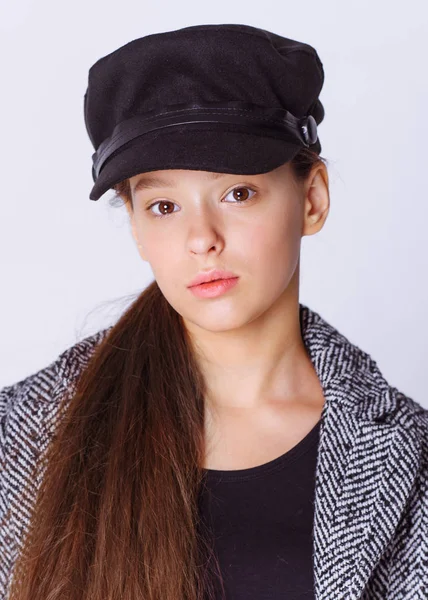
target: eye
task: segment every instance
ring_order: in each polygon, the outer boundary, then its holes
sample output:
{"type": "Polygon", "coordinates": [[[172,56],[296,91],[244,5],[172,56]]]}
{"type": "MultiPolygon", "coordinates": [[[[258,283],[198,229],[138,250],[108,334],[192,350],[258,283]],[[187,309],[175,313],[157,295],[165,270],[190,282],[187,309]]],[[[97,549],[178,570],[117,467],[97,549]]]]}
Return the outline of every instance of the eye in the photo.
{"type": "Polygon", "coordinates": [[[241,204],[247,202],[253,198],[253,196],[247,197],[248,196],[244,191],[244,194],[242,194],[242,190],[249,190],[255,193],[257,193],[252,188],[245,186],[238,186],[234,188],[227,194],[226,199],[231,193],[236,193],[238,194],[238,198],[236,199],[236,203],[241,204]]]}
{"type": "Polygon", "coordinates": [[[158,201],[153,203],[149,206],[148,206],[146,210],[151,211],[154,216],[157,218],[163,218],[169,216],[170,213],[171,215],[171,212],[167,212],[166,214],[157,214],[152,212],[151,210],[153,206],[160,205],[162,211],[163,210],[169,205],[173,205],[174,203],[170,201],[164,200],[161,201],[158,201]]]}
{"type": "MultiPolygon", "coordinates": [[[[238,196],[233,203],[239,204],[243,204],[250,201],[254,197],[252,196],[248,197],[248,195],[245,190],[250,190],[253,194],[257,194],[255,190],[249,187],[245,186],[237,186],[227,193],[226,199],[230,194],[237,194],[238,196]],[[243,189],[245,193],[241,193],[243,189]]],[[[162,218],[167,217],[175,211],[171,210],[169,212],[158,214],[154,213],[151,209],[159,204],[160,211],[166,210],[168,211],[168,207],[176,204],[167,200],[160,200],[162,201],[157,201],[148,206],[146,210],[151,211],[155,218],[162,218]]]]}

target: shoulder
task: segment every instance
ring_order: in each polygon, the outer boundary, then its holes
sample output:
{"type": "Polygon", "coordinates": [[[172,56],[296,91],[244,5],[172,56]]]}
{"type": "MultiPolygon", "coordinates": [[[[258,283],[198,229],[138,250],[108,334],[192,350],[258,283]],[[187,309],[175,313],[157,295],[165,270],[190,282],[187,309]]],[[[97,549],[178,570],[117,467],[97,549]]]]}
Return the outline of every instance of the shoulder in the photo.
{"type": "Polygon", "coordinates": [[[43,368],[12,384],[0,389],[0,546],[2,550],[2,559],[0,563],[0,598],[3,598],[4,587],[1,586],[10,579],[10,575],[22,538],[22,534],[28,523],[30,516],[30,510],[43,474],[44,464],[43,457],[58,419],[58,410],[65,392],[71,390],[78,375],[96,348],[111,328],[107,328],[85,338],[67,348],[54,360],[43,368]]]}
{"type": "Polygon", "coordinates": [[[388,391],[395,408],[394,420],[405,426],[409,431],[412,430],[421,437],[422,450],[428,441],[428,409],[419,402],[394,386],[388,384],[388,391]]]}
{"type": "Polygon", "coordinates": [[[56,401],[62,393],[69,390],[101,341],[105,338],[111,327],[109,327],[84,338],[61,352],[52,362],[41,369],[12,384],[0,389],[0,452],[5,443],[8,432],[18,434],[17,430],[10,431],[10,424],[17,418],[23,419],[27,417],[31,418],[31,414],[39,414],[43,409],[56,401]]]}
{"type": "MultiPolygon", "coordinates": [[[[391,416],[391,422],[398,426],[397,431],[401,434],[400,446],[405,454],[409,448],[414,448],[415,454],[415,462],[414,481],[411,495],[408,500],[409,514],[413,514],[414,518],[421,519],[423,514],[424,527],[428,538],[428,514],[422,508],[428,505],[428,409],[419,402],[395,387],[389,385],[389,393],[393,401],[395,408],[391,416]]],[[[424,551],[428,561],[428,544],[424,544],[424,551]]],[[[398,454],[396,458],[400,463],[403,459],[402,454],[398,454]]]]}

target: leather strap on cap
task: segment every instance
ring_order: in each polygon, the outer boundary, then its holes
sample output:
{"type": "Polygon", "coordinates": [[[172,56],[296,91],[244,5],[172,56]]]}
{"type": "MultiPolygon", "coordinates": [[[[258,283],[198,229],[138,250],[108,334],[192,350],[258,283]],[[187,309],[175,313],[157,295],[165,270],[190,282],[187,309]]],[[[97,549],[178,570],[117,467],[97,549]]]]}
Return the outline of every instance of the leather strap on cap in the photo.
{"type": "Polygon", "coordinates": [[[209,122],[214,123],[221,123],[244,124],[249,130],[257,134],[272,131],[285,133],[288,141],[291,133],[297,143],[307,147],[317,141],[317,123],[312,115],[298,118],[288,111],[280,108],[267,108],[252,104],[238,101],[225,102],[213,102],[205,105],[184,103],[169,106],[161,112],[150,111],[138,116],[126,120],[116,125],[111,136],[102,142],[92,157],[93,162],[92,173],[95,181],[108,158],[120,148],[137,137],[152,131],[184,124],[209,122]]]}

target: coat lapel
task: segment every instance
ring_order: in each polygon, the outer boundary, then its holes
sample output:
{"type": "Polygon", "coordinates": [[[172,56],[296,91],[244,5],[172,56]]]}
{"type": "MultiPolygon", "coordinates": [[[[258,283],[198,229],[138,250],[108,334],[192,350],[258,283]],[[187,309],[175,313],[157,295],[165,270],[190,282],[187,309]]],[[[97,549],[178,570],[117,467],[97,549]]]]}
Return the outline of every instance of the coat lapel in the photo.
{"type": "Polygon", "coordinates": [[[302,306],[302,333],[307,349],[318,375],[324,391],[325,403],[322,413],[316,477],[314,527],[314,572],[316,600],[362,600],[365,586],[394,533],[403,512],[419,467],[421,442],[419,435],[401,410],[394,388],[390,387],[369,355],[353,345],[316,313],[302,306]]]}

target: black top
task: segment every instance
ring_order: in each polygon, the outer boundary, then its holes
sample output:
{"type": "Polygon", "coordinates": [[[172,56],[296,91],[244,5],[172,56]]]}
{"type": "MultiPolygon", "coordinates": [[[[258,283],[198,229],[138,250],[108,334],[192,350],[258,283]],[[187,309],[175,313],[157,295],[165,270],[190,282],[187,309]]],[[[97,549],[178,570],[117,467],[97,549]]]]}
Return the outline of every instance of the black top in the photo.
{"type": "MultiPolygon", "coordinates": [[[[224,471],[205,469],[204,486],[199,499],[202,520],[214,534],[213,546],[224,582],[226,600],[314,600],[313,567],[313,523],[316,462],[320,420],[312,430],[296,445],[283,455],[267,463],[246,469],[224,471]]],[[[220,588],[215,584],[217,598],[221,598],[220,588]]]]}

